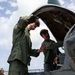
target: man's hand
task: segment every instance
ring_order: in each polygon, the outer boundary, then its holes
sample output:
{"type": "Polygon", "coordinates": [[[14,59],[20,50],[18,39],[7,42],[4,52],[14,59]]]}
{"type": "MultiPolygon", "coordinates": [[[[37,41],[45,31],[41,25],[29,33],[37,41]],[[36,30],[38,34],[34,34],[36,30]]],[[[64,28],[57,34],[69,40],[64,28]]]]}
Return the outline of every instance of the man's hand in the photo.
{"type": "Polygon", "coordinates": [[[39,52],[43,52],[45,49],[47,47],[42,45],[38,51],[39,52]]]}
{"type": "Polygon", "coordinates": [[[55,57],[54,60],[53,64],[57,63],[55,64],[57,64],[58,60],[57,62],[58,57],[55,57]]]}

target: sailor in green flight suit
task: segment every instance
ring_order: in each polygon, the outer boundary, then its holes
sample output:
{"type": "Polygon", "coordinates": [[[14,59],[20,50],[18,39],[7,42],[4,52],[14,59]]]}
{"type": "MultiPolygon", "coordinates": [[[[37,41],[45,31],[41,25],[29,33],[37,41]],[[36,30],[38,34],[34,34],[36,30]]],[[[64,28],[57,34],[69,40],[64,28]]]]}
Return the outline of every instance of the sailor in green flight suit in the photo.
{"type": "Polygon", "coordinates": [[[23,16],[25,17],[20,17],[19,21],[18,22],[14,27],[13,32],[13,44],[10,56],[9,57],[7,62],[9,63],[9,71],[8,75],[28,75],[28,65],[30,65],[30,60],[31,60],[30,56],[35,56],[36,58],[39,54],[39,51],[31,48],[32,46],[31,40],[30,37],[30,30],[34,30],[37,26],[38,28],[40,24],[38,17],[34,16],[23,16]]]}
{"type": "Polygon", "coordinates": [[[60,42],[56,43],[56,42],[50,39],[50,36],[47,29],[42,29],[40,32],[41,37],[45,40],[42,42],[41,48],[40,46],[40,51],[43,52],[44,56],[44,74],[47,75],[48,75],[48,72],[51,71],[55,70],[56,68],[56,64],[54,64],[58,62],[56,62],[57,60],[57,56],[60,52],[59,53],[58,47],[61,47],[62,46],[62,42],[60,42]]]}

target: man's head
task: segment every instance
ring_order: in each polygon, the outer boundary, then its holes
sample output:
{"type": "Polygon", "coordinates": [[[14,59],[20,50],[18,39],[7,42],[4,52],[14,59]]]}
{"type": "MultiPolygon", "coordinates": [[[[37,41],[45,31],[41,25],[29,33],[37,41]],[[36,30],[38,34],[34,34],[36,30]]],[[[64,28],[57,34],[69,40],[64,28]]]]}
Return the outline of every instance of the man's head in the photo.
{"type": "Polygon", "coordinates": [[[28,27],[30,30],[34,30],[37,26],[38,28],[40,24],[39,19],[37,16],[31,16],[28,22],[28,27]]]}
{"type": "Polygon", "coordinates": [[[45,40],[49,39],[50,37],[47,29],[42,29],[40,32],[40,34],[44,39],[45,40]]]}

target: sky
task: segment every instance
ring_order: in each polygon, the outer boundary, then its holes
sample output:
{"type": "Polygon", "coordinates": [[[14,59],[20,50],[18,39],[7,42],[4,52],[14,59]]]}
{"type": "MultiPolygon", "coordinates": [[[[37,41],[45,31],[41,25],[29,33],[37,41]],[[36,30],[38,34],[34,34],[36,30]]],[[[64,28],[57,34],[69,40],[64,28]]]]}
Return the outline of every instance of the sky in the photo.
{"type": "MultiPolygon", "coordinates": [[[[12,34],[14,25],[16,24],[19,19],[20,15],[21,16],[29,15],[39,7],[43,5],[46,5],[47,4],[47,0],[0,0],[0,68],[4,68],[5,71],[8,71],[9,65],[7,62],[7,60],[10,54],[12,45],[12,34]]],[[[40,24],[41,26],[34,31],[31,31],[31,32],[32,48],[36,48],[34,49],[40,48],[41,44],[43,40],[40,36],[39,33],[41,29],[46,28],[48,29],[46,25],[40,20],[41,23],[40,24]]],[[[32,58],[31,63],[31,65],[27,68],[32,69],[43,69],[43,65],[44,59],[43,53],[41,53],[39,57],[35,58],[36,57],[30,57],[32,58]]],[[[74,12],[75,12],[75,0],[59,0],[60,3],[62,7],[66,8],[74,12]]],[[[53,36],[50,36],[52,37],[50,38],[55,40],[53,36]]],[[[49,33],[51,34],[50,31],[49,33]]]]}

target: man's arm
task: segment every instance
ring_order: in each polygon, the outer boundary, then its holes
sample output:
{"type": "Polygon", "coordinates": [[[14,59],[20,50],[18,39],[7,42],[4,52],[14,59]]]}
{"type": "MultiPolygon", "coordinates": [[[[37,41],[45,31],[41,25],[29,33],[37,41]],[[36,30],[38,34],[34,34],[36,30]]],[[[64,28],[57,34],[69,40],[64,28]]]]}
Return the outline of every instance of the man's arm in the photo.
{"type": "Polygon", "coordinates": [[[59,42],[51,44],[48,48],[47,46],[47,49],[53,49],[58,48],[63,46],[63,42],[61,41],[59,42]]]}
{"type": "Polygon", "coordinates": [[[38,57],[40,53],[39,49],[32,49],[30,53],[31,56],[38,57]]]}
{"type": "Polygon", "coordinates": [[[18,23],[17,24],[18,28],[22,29],[26,29],[25,28],[27,25],[28,21],[30,17],[28,16],[23,16],[25,17],[20,17],[18,23]]]}

